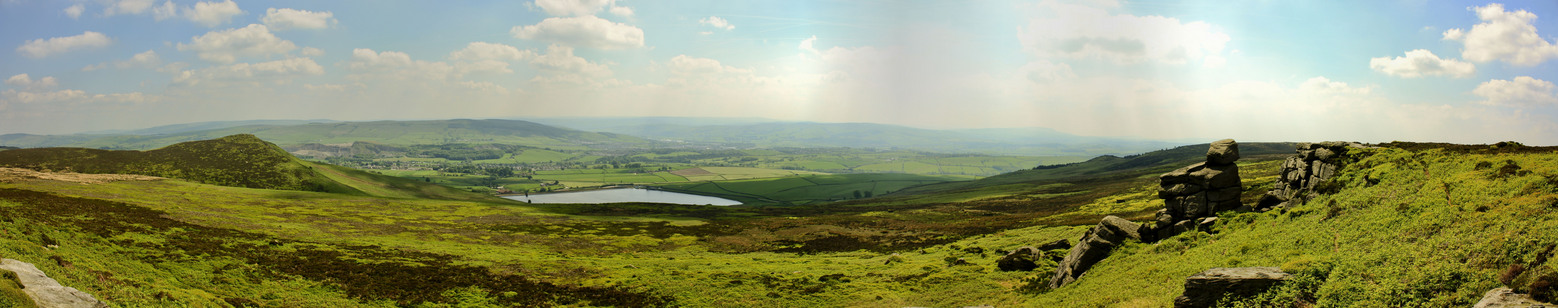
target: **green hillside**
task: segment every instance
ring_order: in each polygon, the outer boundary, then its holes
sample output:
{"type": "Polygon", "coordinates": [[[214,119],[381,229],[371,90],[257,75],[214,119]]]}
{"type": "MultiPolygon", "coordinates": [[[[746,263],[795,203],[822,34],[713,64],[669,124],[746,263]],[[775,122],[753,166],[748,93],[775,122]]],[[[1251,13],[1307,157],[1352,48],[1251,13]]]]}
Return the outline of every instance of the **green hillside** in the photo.
{"type": "Polygon", "coordinates": [[[452,120],[312,123],[293,125],[251,125],[153,135],[75,135],[49,136],[14,134],[0,136],[0,145],[23,147],[52,147],[65,146],[91,148],[150,149],[181,142],[204,140],[237,134],[251,134],[270,142],[285,145],[299,145],[311,143],[332,144],[365,141],[394,145],[459,143],[497,143],[556,148],[583,148],[590,145],[635,144],[648,142],[640,138],[609,133],[595,133],[554,127],[531,122],[514,120],[481,120],[458,119],[452,120]]]}
{"type": "Polygon", "coordinates": [[[363,192],[331,180],[278,147],[252,135],[233,135],[217,139],[180,143],[150,151],[125,151],[76,148],[44,148],[24,149],[0,152],[0,166],[41,170],[104,174],[136,174],[180,179],[215,185],[256,188],[362,194],[363,192]]]}
{"type": "Polygon", "coordinates": [[[460,200],[497,200],[490,196],[402,178],[374,174],[337,166],[300,160],[273,144],[260,139],[253,135],[240,134],[209,140],[186,142],[148,151],[108,150],[77,148],[43,148],[23,149],[0,152],[0,166],[38,170],[104,174],[135,174],[164,177],[214,185],[268,189],[325,192],[398,198],[418,198],[460,200]]]}

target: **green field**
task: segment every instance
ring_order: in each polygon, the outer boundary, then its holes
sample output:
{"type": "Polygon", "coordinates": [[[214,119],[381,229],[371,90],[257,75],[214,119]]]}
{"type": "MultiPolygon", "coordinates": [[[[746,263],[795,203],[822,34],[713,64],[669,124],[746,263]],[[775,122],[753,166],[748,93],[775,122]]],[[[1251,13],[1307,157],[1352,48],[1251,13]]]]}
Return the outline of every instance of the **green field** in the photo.
{"type": "Polygon", "coordinates": [[[949,181],[967,180],[968,178],[949,176],[930,176],[907,174],[836,174],[826,175],[817,174],[770,178],[692,182],[676,184],[663,184],[659,186],[668,190],[723,197],[740,201],[746,204],[769,204],[800,205],[843,200],[867,198],[877,195],[883,195],[907,187],[949,181]]]}

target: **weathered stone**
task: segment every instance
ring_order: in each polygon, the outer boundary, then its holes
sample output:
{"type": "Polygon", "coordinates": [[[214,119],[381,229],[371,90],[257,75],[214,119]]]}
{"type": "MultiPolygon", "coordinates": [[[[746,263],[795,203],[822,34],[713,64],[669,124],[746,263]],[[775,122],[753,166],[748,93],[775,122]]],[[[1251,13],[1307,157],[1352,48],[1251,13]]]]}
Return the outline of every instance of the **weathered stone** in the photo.
{"type": "Polygon", "coordinates": [[[1336,169],[1336,165],[1323,162],[1317,162],[1311,166],[1311,179],[1308,181],[1310,185],[1330,179],[1335,173],[1336,169]]]}
{"type": "Polygon", "coordinates": [[[1237,165],[1226,165],[1222,166],[1207,166],[1192,173],[1192,175],[1205,180],[1207,189],[1214,189],[1228,187],[1235,187],[1240,185],[1240,178],[1237,165]]]}
{"type": "Polygon", "coordinates": [[[1225,139],[1216,141],[1211,144],[1207,153],[1207,163],[1210,165],[1228,165],[1233,163],[1240,158],[1237,142],[1232,139],[1225,139]]]}
{"type": "Polygon", "coordinates": [[[94,298],[89,294],[70,287],[64,287],[55,280],[46,276],[42,271],[38,269],[32,264],[12,259],[2,259],[0,263],[0,269],[8,270],[16,273],[19,281],[24,288],[22,289],[40,308],[93,308],[108,307],[106,304],[94,298]]]}
{"type": "Polygon", "coordinates": [[[1501,287],[1486,292],[1483,298],[1472,307],[1477,308],[1558,308],[1558,305],[1548,304],[1531,299],[1529,295],[1517,293],[1509,287],[1501,287]]]}
{"type": "Polygon", "coordinates": [[[1039,266],[1035,263],[1043,258],[1042,250],[1029,246],[1024,246],[997,260],[997,266],[1000,271],[1031,271],[1039,266]]]}
{"type": "Polygon", "coordinates": [[[1210,211],[1204,215],[1201,216],[1205,217],[1210,216],[1214,216],[1217,212],[1235,210],[1243,206],[1241,202],[1237,199],[1234,199],[1211,203],[1209,207],[1210,211]]]}
{"type": "Polygon", "coordinates": [[[1205,217],[1200,219],[1196,223],[1196,229],[1202,231],[1209,232],[1218,219],[1217,217],[1205,217]]]}
{"type": "Polygon", "coordinates": [[[1107,216],[1096,226],[1089,230],[1069,252],[1057,267],[1055,275],[1049,284],[1050,288],[1058,288],[1074,281],[1098,262],[1106,258],[1113,249],[1128,240],[1140,240],[1140,225],[1115,216],[1107,216]]]}
{"type": "Polygon", "coordinates": [[[1322,148],[1314,150],[1314,158],[1320,160],[1327,161],[1335,157],[1337,154],[1336,152],[1330,149],[1326,148],[1322,148]]]}
{"type": "Polygon", "coordinates": [[[1203,187],[1198,184],[1184,183],[1174,184],[1170,186],[1161,187],[1158,194],[1160,198],[1171,198],[1173,197],[1197,193],[1203,190],[1203,187]]]}
{"type": "Polygon", "coordinates": [[[1192,194],[1194,195],[1182,196],[1177,198],[1181,210],[1177,213],[1170,209],[1170,214],[1174,216],[1176,221],[1191,219],[1202,216],[1202,214],[1207,213],[1209,208],[1206,198],[1205,193],[1192,194]]]}
{"type": "Polygon", "coordinates": [[[1206,193],[1208,202],[1216,203],[1229,200],[1237,200],[1242,192],[1242,187],[1236,186],[1232,186],[1209,191],[1206,193]]]}
{"type": "Polygon", "coordinates": [[[1281,203],[1285,201],[1280,195],[1280,192],[1276,191],[1269,191],[1259,199],[1255,206],[1255,209],[1260,210],[1268,209],[1272,208],[1281,203]]]}
{"type": "Polygon", "coordinates": [[[1047,251],[1061,249],[1070,249],[1072,246],[1067,239],[1060,239],[1055,241],[1041,245],[1037,247],[1040,251],[1047,251]]]}
{"type": "Polygon", "coordinates": [[[1305,161],[1311,161],[1315,159],[1315,150],[1299,150],[1297,156],[1298,158],[1305,161]]]}
{"type": "Polygon", "coordinates": [[[1277,267],[1244,267],[1242,268],[1213,268],[1191,276],[1186,281],[1183,295],[1175,299],[1175,308],[1200,307],[1211,307],[1220,299],[1226,296],[1252,296],[1260,293],[1290,278],[1292,276],[1283,272],[1277,267]]]}
{"type": "Polygon", "coordinates": [[[1194,164],[1160,175],[1160,185],[1166,186],[1174,184],[1194,184],[1199,185],[1205,182],[1202,178],[1191,174],[1204,168],[1205,162],[1204,162],[1194,164]]]}

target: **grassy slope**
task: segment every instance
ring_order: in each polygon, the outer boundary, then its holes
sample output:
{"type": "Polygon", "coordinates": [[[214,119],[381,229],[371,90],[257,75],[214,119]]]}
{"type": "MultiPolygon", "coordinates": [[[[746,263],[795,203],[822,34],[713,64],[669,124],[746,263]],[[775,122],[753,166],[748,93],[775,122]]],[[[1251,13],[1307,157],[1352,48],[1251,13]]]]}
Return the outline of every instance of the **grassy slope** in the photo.
{"type": "Polygon", "coordinates": [[[302,163],[311,167],[325,177],[336,182],[373,196],[393,198],[430,199],[476,201],[500,201],[501,199],[485,194],[477,193],[441,185],[427,183],[411,179],[370,173],[354,169],[321,163],[303,161],[302,163]]]}
{"type": "MultiPolygon", "coordinates": [[[[0,203],[8,232],[0,237],[0,254],[38,261],[57,255],[74,265],[37,261],[46,272],[66,272],[62,281],[122,304],[213,303],[229,298],[267,304],[388,306],[411,295],[447,303],[503,300],[502,286],[461,289],[471,281],[429,286],[385,285],[376,293],[349,300],[365,289],[337,286],[382,281],[335,270],[311,276],[301,274],[317,266],[352,266],[357,263],[301,263],[304,271],[292,272],[268,264],[269,250],[294,250],[330,260],[353,260],[388,265],[413,262],[450,270],[466,264],[575,289],[540,287],[526,292],[577,298],[577,292],[621,291],[623,298],[666,295],[678,306],[915,306],[1152,307],[1169,305],[1188,275],[1215,266],[1284,266],[1305,281],[1265,295],[1268,306],[1290,306],[1283,301],[1306,300],[1322,307],[1465,306],[1494,285],[1496,272],[1514,263],[1530,262],[1546,246],[1557,242],[1558,154],[1459,154],[1436,150],[1377,149],[1361,156],[1337,178],[1342,190],[1284,213],[1226,215],[1216,234],[1190,233],[1154,244],[1129,244],[1073,284],[1046,292],[1028,292],[1030,282],[1045,280],[1046,272],[995,272],[996,250],[1078,237],[1089,222],[1104,214],[1149,213],[1157,208],[1151,180],[1058,183],[994,199],[936,205],[888,206],[862,203],[833,212],[816,207],[741,210],[694,206],[630,205],[568,207],[582,213],[614,213],[615,218],[551,214],[526,206],[493,206],[481,203],[385,199],[342,195],[205,186],[176,181],[120,182],[93,186],[43,181],[0,184],[0,188],[48,191],[72,197],[110,199],[167,212],[163,217],[191,225],[109,223],[114,232],[92,233],[122,210],[103,215],[38,204],[13,196],[0,203]],[[189,241],[206,238],[200,226],[231,228],[279,239],[273,249],[249,245],[269,240],[230,235],[226,250],[253,251],[252,256],[227,254],[191,257],[208,251],[189,241]],[[848,237],[927,242],[880,251],[839,241],[848,237]],[[988,228],[1012,219],[1032,227],[988,228]],[[654,218],[661,215],[708,216],[708,220],[654,218]],[[421,287],[435,291],[396,295],[395,290],[421,287]],[[351,251],[351,257],[337,257],[320,251],[351,251]],[[971,265],[949,265],[948,258],[963,258],[971,265]],[[40,248],[49,241],[61,242],[59,250],[40,248]],[[748,220],[726,217],[738,213],[758,215],[748,220]]],[[[1274,161],[1250,163],[1242,171],[1249,198],[1274,179],[1274,161]]]]}
{"type": "Polygon", "coordinates": [[[119,151],[76,148],[38,148],[0,152],[0,166],[15,167],[39,170],[52,170],[94,173],[136,174],[184,179],[208,184],[256,188],[362,194],[358,190],[331,180],[278,147],[250,135],[233,135],[216,139],[181,143],[150,151],[119,151]]]}
{"type": "Polygon", "coordinates": [[[84,173],[115,173],[160,176],[216,185],[255,188],[306,191],[315,191],[394,198],[413,198],[482,201],[500,201],[496,198],[482,194],[401,178],[373,174],[347,168],[297,159],[274,145],[250,135],[234,135],[217,139],[181,143],[150,151],[119,151],[73,148],[41,148],[0,152],[0,166],[19,167],[40,170],[66,170],[84,173]]]}

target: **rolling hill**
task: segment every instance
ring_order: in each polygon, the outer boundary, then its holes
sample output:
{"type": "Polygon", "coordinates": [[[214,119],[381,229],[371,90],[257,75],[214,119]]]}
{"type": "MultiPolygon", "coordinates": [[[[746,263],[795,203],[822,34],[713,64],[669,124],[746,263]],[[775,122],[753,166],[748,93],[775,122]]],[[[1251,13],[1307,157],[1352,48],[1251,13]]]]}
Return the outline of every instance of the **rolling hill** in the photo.
{"type": "Polygon", "coordinates": [[[239,134],[215,139],[180,143],[149,151],[109,150],[78,148],[37,148],[0,151],[0,166],[47,171],[63,171],[100,174],[136,174],[178,179],[200,183],[225,186],[282,190],[310,191],[396,198],[418,198],[464,200],[494,200],[488,196],[406,179],[373,174],[326,164],[307,162],[294,157],[278,146],[260,139],[253,135],[239,134]]]}
{"type": "Polygon", "coordinates": [[[640,144],[649,142],[640,138],[610,133],[596,133],[555,127],[527,121],[454,119],[450,120],[312,123],[293,125],[249,125],[190,131],[175,128],[155,131],[174,131],[168,134],[134,135],[63,135],[57,136],[18,134],[0,135],[0,145],[22,147],[72,147],[122,149],[150,149],[180,142],[204,140],[237,134],[251,134],[270,142],[283,145],[298,145],[310,143],[333,144],[365,141],[394,145],[458,143],[504,143],[537,147],[572,148],[617,144],[640,144]]]}

